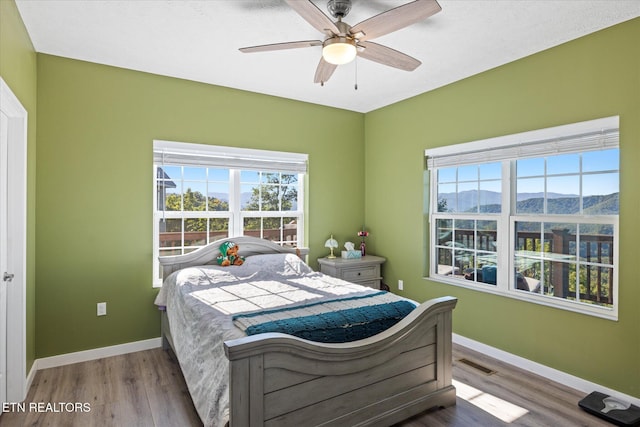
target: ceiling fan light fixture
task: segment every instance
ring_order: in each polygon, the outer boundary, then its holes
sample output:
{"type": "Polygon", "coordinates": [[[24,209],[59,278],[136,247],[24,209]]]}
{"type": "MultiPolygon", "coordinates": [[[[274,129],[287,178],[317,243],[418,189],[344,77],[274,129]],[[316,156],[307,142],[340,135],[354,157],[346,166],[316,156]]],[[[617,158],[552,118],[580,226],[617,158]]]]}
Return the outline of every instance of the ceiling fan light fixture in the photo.
{"type": "Polygon", "coordinates": [[[335,37],[326,40],[323,44],[322,54],[325,61],[331,64],[338,65],[342,65],[350,62],[357,56],[357,51],[355,41],[345,37],[335,37]]]}

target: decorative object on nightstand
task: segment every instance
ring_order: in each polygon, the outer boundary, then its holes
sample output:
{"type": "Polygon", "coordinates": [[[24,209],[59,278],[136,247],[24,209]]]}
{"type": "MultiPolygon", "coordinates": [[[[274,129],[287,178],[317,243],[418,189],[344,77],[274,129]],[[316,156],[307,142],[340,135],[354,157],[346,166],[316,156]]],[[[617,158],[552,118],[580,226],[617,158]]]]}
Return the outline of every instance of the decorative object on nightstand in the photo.
{"type": "Polygon", "coordinates": [[[346,242],[344,246],[346,250],[341,252],[341,257],[345,259],[354,259],[361,258],[361,251],[359,250],[355,250],[355,246],[353,242],[346,242]]]}
{"type": "Polygon", "coordinates": [[[361,256],[365,256],[366,254],[366,248],[365,239],[368,235],[369,237],[369,232],[365,230],[364,224],[362,228],[363,229],[358,232],[358,236],[362,238],[360,246],[361,256]]]}
{"type": "Polygon", "coordinates": [[[380,289],[381,280],[382,280],[380,269],[381,265],[387,260],[382,257],[371,255],[367,255],[357,259],[334,258],[336,259],[323,258],[319,258],[318,261],[322,273],[351,282],[376,289],[380,289]]]}
{"type": "Polygon", "coordinates": [[[333,252],[333,249],[338,247],[338,242],[334,239],[332,233],[330,237],[327,241],[326,241],[324,246],[328,248],[330,248],[330,254],[326,257],[330,259],[335,259],[336,257],[333,252]]]}

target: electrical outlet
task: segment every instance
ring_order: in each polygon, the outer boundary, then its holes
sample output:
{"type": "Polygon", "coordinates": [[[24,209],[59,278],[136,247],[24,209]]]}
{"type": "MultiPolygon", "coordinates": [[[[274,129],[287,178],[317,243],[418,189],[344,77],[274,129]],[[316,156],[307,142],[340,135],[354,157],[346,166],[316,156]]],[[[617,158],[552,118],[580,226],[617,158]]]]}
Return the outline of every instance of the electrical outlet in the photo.
{"type": "Polygon", "coordinates": [[[403,280],[398,280],[398,288],[399,290],[403,290],[403,280]]]}
{"type": "Polygon", "coordinates": [[[107,314],[106,302],[100,302],[102,303],[97,303],[97,316],[103,316],[107,314]]]}

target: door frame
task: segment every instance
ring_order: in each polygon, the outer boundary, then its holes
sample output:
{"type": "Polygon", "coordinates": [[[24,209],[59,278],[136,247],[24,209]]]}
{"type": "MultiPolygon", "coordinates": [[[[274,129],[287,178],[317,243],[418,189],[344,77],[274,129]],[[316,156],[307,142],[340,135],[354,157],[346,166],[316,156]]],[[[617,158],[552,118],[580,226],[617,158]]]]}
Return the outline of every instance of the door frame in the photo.
{"type": "Polygon", "coordinates": [[[8,175],[9,179],[7,195],[8,207],[8,237],[11,244],[8,254],[8,268],[14,275],[13,281],[7,285],[7,362],[6,373],[8,402],[22,402],[26,397],[26,288],[27,208],[27,131],[28,115],[26,110],[2,78],[0,76],[0,109],[8,118],[8,175]]]}

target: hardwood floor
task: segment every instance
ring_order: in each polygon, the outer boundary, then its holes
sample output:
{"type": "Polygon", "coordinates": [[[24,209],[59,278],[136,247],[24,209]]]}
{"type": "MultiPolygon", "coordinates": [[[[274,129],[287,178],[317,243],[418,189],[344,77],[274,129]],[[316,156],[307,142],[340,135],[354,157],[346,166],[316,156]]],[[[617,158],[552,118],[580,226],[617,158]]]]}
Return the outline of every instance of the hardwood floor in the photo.
{"type": "Polygon", "coordinates": [[[453,359],[453,376],[458,395],[456,406],[427,412],[397,425],[396,427],[428,427],[515,426],[544,427],[612,426],[613,425],[583,411],[577,404],[586,394],[573,389],[458,345],[454,345],[453,359]],[[485,368],[489,368],[493,373],[488,374],[459,360],[466,359],[485,368]]]}
{"type": "MultiPolygon", "coordinates": [[[[202,425],[191,401],[177,362],[170,354],[159,348],[130,354],[42,370],[37,373],[27,397],[23,411],[18,408],[0,415],[0,426],[67,426],[71,427],[104,426],[158,426],[177,427],[202,425]],[[79,411],[73,406],[65,405],[80,403],[79,411]]],[[[581,410],[577,404],[584,394],[490,358],[460,346],[454,345],[454,375],[458,396],[456,407],[429,411],[398,424],[394,427],[429,427],[557,426],[561,427],[584,426],[607,426],[611,425],[581,410]],[[459,360],[465,359],[493,371],[490,375],[459,360]]]]}
{"type": "Polygon", "coordinates": [[[169,427],[202,425],[193,405],[177,363],[165,350],[155,349],[38,371],[27,396],[25,411],[6,412],[0,418],[0,426],[7,426],[96,427],[165,426],[169,427]],[[52,412],[30,411],[29,402],[39,403],[76,402],[90,404],[90,412],[52,412]]]}

